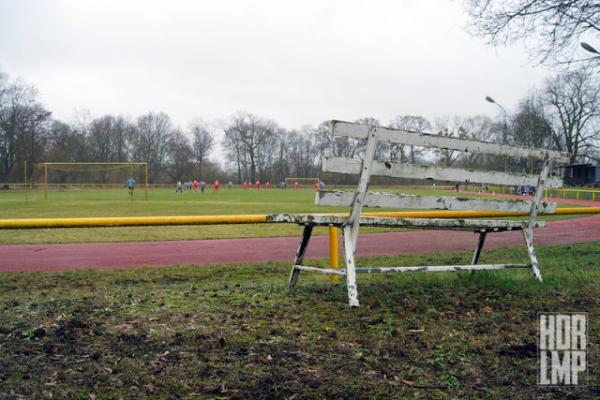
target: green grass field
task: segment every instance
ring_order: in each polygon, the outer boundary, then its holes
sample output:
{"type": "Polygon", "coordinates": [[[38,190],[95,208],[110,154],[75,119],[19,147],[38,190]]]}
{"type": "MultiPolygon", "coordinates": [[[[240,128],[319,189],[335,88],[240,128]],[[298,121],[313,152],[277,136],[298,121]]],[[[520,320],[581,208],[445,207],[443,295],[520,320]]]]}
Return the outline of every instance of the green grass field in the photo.
{"type": "MultiPolygon", "coordinates": [[[[82,270],[63,273],[22,273],[0,274],[0,398],[115,399],[153,398],[268,399],[364,398],[377,399],[505,399],[596,399],[600,396],[599,349],[596,343],[600,333],[600,242],[586,244],[537,247],[545,282],[533,281],[530,271],[495,271],[475,273],[400,274],[359,276],[361,307],[353,310],[347,306],[345,284],[334,284],[322,275],[302,273],[297,288],[289,292],[286,286],[289,263],[195,267],[187,266],[119,271],[82,270]],[[588,312],[588,386],[576,388],[543,388],[536,386],[538,311],[588,312]]],[[[375,265],[399,265],[467,263],[471,253],[385,256],[358,261],[375,265]]],[[[483,262],[517,262],[525,258],[524,249],[505,249],[485,252],[483,262]]],[[[325,261],[310,261],[314,265],[323,265],[325,261]]]]}
{"type": "MultiPolygon", "coordinates": [[[[533,281],[530,271],[493,271],[477,273],[396,274],[359,276],[360,309],[348,308],[345,283],[333,283],[321,275],[303,273],[295,290],[286,289],[289,262],[257,265],[184,266],[116,271],[83,270],[60,273],[0,273],[0,398],[132,399],[203,398],[217,399],[406,398],[443,399],[470,398],[561,398],[594,399],[600,395],[600,376],[594,368],[600,360],[600,352],[594,344],[600,332],[600,243],[537,247],[545,282],[533,281]],[[589,386],[579,388],[541,388],[537,386],[537,313],[543,311],[588,312],[589,386]]],[[[131,202],[125,190],[53,192],[45,202],[41,193],[0,192],[0,218],[239,214],[346,211],[313,205],[313,190],[256,192],[239,190],[175,195],[174,190],[153,190],[147,203],[139,191],[131,202]]],[[[259,236],[299,235],[297,225],[270,225],[246,225],[34,230],[4,230],[0,243],[18,243],[196,239],[259,236]]],[[[469,263],[471,252],[444,254],[407,254],[358,260],[361,265],[435,265],[469,263]]],[[[485,251],[482,263],[521,262],[527,257],[525,248],[485,251]]],[[[307,265],[324,266],[327,260],[308,260],[307,265]]],[[[432,191],[409,191],[429,195],[432,191]]]]}
{"type": "MultiPolygon", "coordinates": [[[[155,189],[149,191],[149,201],[144,201],[143,191],[137,190],[133,201],[129,200],[127,190],[108,190],[99,190],[50,192],[48,201],[43,199],[43,192],[0,192],[0,218],[60,218],[83,217],[140,216],[250,214],[346,212],[348,208],[317,206],[313,204],[315,192],[311,189],[282,191],[278,189],[258,192],[254,190],[244,191],[240,189],[226,190],[214,193],[210,190],[204,193],[187,191],[180,195],[169,189],[155,189]]],[[[0,243],[8,244],[27,243],[60,243],[171,240],[209,239],[256,237],[294,236],[299,234],[299,227],[289,224],[271,224],[265,225],[174,226],[148,227],[16,230],[4,230],[0,236],[0,243]]],[[[424,190],[402,189],[403,193],[456,196],[455,192],[424,190]]],[[[315,235],[325,235],[325,229],[317,229],[315,235]]],[[[565,216],[542,217],[542,219],[559,219],[565,216]]],[[[367,228],[364,232],[381,231],[367,228]]],[[[476,197],[471,195],[460,194],[464,197],[476,197]]]]}

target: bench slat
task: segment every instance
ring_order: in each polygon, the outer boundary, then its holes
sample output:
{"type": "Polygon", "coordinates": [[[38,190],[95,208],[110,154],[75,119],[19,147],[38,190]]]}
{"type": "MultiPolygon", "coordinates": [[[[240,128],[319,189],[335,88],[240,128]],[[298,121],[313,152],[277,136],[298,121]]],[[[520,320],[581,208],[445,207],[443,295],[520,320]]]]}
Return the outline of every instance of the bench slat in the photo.
{"type": "MultiPolygon", "coordinates": [[[[486,270],[513,269],[531,268],[531,264],[476,264],[474,265],[459,265],[437,266],[415,266],[393,267],[360,267],[355,269],[355,273],[366,273],[370,274],[375,273],[382,273],[399,272],[403,273],[418,272],[441,272],[464,271],[473,270],[477,271],[486,270]]],[[[330,275],[345,275],[346,271],[343,269],[322,268],[302,265],[294,265],[293,267],[298,270],[310,272],[317,272],[330,275]]]]}
{"type": "MultiPolygon", "coordinates": [[[[464,198],[410,195],[408,194],[386,193],[368,192],[363,207],[370,207],[412,209],[466,210],[512,211],[521,212],[529,212],[531,208],[531,201],[507,200],[503,199],[499,201],[493,200],[464,198]]],[[[350,206],[354,200],[355,192],[333,191],[321,191],[316,193],[315,203],[319,205],[340,206],[350,206]]],[[[549,203],[543,202],[542,207],[539,211],[545,213],[554,213],[556,209],[556,203],[549,203]]]]}
{"type": "MultiPolygon", "coordinates": [[[[455,168],[449,168],[426,165],[415,165],[403,163],[394,163],[373,161],[371,168],[371,175],[415,179],[432,179],[439,181],[465,182],[479,184],[516,185],[536,186],[538,182],[538,176],[523,174],[520,175],[502,172],[490,171],[471,170],[455,168]]],[[[322,171],[349,174],[359,174],[361,170],[362,161],[358,159],[353,159],[334,157],[325,157],[322,161],[322,171]]],[[[546,187],[551,188],[558,188],[562,187],[562,179],[556,178],[548,178],[546,182],[546,187]]]]}
{"type": "MultiPolygon", "coordinates": [[[[542,159],[547,155],[560,162],[568,162],[569,158],[567,153],[543,149],[539,149],[505,145],[456,138],[390,128],[377,127],[377,138],[381,140],[404,144],[453,150],[481,154],[499,155],[524,158],[531,157],[542,159]]],[[[362,139],[367,138],[370,127],[365,125],[340,121],[331,121],[333,135],[362,139]]]]}
{"type": "MultiPolygon", "coordinates": [[[[419,229],[477,231],[484,230],[491,232],[509,230],[519,230],[527,227],[527,221],[505,220],[454,219],[428,218],[405,218],[383,217],[360,217],[360,226],[390,227],[419,229]]],[[[294,214],[279,214],[268,216],[267,221],[272,222],[306,224],[342,226],[349,224],[349,217],[342,216],[322,215],[294,214]]],[[[545,222],[536,222],[535,227],[543,227],[545,222]]]]}

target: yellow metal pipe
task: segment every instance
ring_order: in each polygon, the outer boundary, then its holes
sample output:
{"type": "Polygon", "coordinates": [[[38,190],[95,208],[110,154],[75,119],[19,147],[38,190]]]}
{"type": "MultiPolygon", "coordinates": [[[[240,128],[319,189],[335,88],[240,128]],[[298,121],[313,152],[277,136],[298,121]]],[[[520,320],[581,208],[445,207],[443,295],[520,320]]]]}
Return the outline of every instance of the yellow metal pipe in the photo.
{"type": "MultiPolygon", "coordinates": [[[[0,219],[0,229],[64,228],[99,227],[139,226],[176,225],[204,225],[268,223],[268,214],[252,214],[250,215],[212,215],[190,216],[163,216],[141,217],[104,217],[82,218],[53,218],[47,219],[43,218],[27,219],[0,219]]],[[[376,212],[362,213],[363,216],[372,216],[406,218],[471,218],[494,217],[511,217],[528,216],[529,212],[479,211],[404,211],[400,212],[376,212]]],[[[578,207],[576,208],[558,208],[553,215],[600,214],[600,207],[578,207]]],[[[349,213],[336,213],[334,214],[320,214],[325,215],[347,216],[349,213]]]]}
{"type": "MultiPolygon", "coordinates": [[[[334,226],[329,226],[328,230],[329,238],[329,267],[333,269],[339,269],[339,235],[338,228],[334,226]]],[[[330,275],[330,280],[333,282],[339,282],[340,279],[338,275],[330,275]]]]}
{"type": "Polygon", "coordinates": [[[590,193],[596,193],[600,192],[600,190],[586,189],[554,189],[563,192],[573,192],[590,193]]]}
{"type": "Polygon", "coordinates": [[[0,220],[0,229],[54,228],[102,227],[133,226],[181,225],[203,225],[265,223],[267,220],[267,215],[208,215],[204,216],[167,216],[145,217],[105,217],[83,218],[62,218],[40,219],[10,219],[0,220]]]}
{"type": "MultiPolygon", "coordinates": [[[[456,211],[442,210],[440,211],[414,211],[392,212],[373,212],[363,213],[360,215],[367,216],[391,217],[406,218],[474,218],[497,217],[516,217],[529,215],[528,211],[519,212],[511,211],[456,211]]],[[[570,208],[557,208],[555,212],[547,214],[543,213],[537,215],[564,215],[587,214],[596,214],[600,213],[600,207],[574,207],[570,208]]],[[[347,214],[338,214],[342,216],[347,214]]]]}

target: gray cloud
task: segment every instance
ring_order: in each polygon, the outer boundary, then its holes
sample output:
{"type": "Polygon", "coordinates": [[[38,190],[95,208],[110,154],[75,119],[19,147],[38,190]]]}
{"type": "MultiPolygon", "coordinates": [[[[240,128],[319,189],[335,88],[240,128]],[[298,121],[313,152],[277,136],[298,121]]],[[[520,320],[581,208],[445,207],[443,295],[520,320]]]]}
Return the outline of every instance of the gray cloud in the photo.
{"type": "Polygon", "coordinates": [[[0,4],[0,68],[37,86],[47,107],[54,111],[56,117],[68,120],[76,109],[89,109],[93,115],[116,113],[134,116],[152,109],[168,112],[179,125],[184,126],[194,117],[221,119],[241,109],[273,119],[289,129],[307,123],[315,125],[326,119],[352,119],[369,115],[386,122],[398,114],[421,114],[431,119],[441,115],[496,114],[496,109],[482,99],[489,94],[509,108],[547,75],[543,69],[527,66],[527,57],[520,48],[491,49],[478,39],[469,37],[463,29],[466,19],[459,2],[445,0],[365,1],[114,1],[68,1],[2,0],[0,4]]]}

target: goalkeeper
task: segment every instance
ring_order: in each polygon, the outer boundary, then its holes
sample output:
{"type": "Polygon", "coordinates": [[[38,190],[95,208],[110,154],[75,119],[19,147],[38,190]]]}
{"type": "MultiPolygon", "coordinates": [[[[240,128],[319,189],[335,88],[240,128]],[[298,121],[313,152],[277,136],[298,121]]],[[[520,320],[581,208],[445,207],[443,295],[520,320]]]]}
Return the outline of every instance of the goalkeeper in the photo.
{"type": "Polygon", "coordinates": [[[131,178],[130,177],[127,181],[127,184],[130,198],[133,199],[133,195],[134,189],[136,183],[135,179],[131,178]]]}

